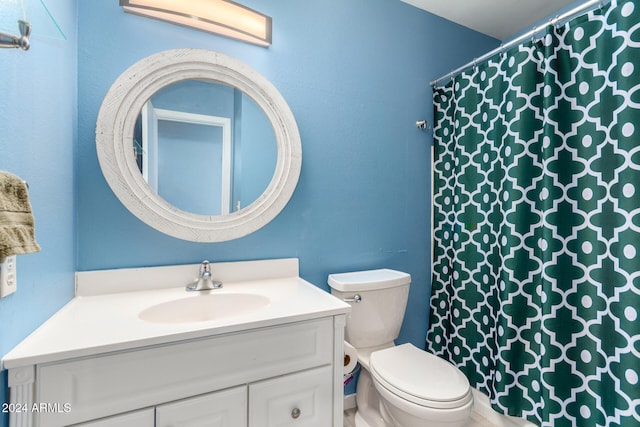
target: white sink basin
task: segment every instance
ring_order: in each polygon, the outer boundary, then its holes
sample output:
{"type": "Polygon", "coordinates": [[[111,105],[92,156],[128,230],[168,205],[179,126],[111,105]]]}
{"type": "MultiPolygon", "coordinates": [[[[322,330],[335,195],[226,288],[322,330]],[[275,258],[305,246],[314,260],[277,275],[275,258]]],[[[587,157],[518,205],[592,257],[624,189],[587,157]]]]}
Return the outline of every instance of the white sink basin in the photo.
{"type": "Polygon", "coordinates": [[[251,313],[269,304],[270,299],[263,295],[240,293],[213,293],[195,295],[158,304],[145,309],[139,313],[138,317],[145,321],[159,323],[203,322],[232,317],[251,313]]]}

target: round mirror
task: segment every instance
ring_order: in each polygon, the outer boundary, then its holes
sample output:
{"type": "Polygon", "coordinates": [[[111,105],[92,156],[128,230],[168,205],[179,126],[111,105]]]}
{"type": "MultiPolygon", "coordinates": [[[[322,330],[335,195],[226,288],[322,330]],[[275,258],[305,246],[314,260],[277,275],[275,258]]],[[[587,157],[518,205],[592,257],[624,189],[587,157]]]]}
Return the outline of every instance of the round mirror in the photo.
{"type": "Polygon", "coordinates": [[[275,171],[277,155],[277,149],[273,127],[260,107],[245,93],[232,86],[216,82],[197,80],[184,80],[164,87],[155,94],[144,105],[135,126],[132,149],[140,172],[153,191],[170,204],[184,211],[204,215],[224,215],[241,209],[257,200],[266,189],[275,171]]]}
{"type": "Polygon", "coordinates": [[[270,221],[283,209],[295,189],[301,168],[301,147],[298,129],[290,109],[275,87],[257,72],[241,62],[223,54],[199,49],[178,49],[155,54],[133,65],[116,80],[105,97],[98,115],[96,137],[98,158],[105,178],[119,200],[135,215],[149,225],[169,235],[190,241],[215,242],[239,238],[259,229],[270,221]]]}

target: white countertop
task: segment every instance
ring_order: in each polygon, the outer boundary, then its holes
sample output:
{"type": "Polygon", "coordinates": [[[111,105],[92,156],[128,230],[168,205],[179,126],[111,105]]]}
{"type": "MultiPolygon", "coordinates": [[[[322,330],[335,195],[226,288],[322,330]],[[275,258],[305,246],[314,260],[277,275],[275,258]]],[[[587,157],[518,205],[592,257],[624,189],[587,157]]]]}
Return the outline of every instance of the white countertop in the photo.
{"type": "MultiPolygon", "coordinates": [[[[77,296],[5,356],[2,360],[2,369],[8,369],[143,347],[206,337],[347,313],[351,310],[349,305],[297,276],[297,260],[295,260],[295,276],[291,276],[292,269],[283,269],[284,277],[272,277],[278,274],[268,274],[269,278],[264,280],[252,280],[224,281],[224,288],[205,292],[218,294],[229,293],[249,293],[263,295],[271,299],[267,305],[247,314],[200,322],[168,323],[157,323],[141,320],[137,315],[143,310],[154,305],[182,298],[199,298],[203,292],[186,292],[184,286],[170,287],[160,279],[156,281],[160,288],[118,293],[93,293],[87,296],[77,296]]],[[[243,267],[242,263],[225,263],[234,264],[234,268],[243,267]]],[[[147,269],[136,269],[137,274],[142,274],[147,269]]],[[[119,270],[120,275],[126,274],[126,270],[119,270]]],[[[215,273],[218,266],[212,263],[215,273]]],[[[165,271],[171,267],[159,267],[165,271]]],[[[251,277],[257,276],[253,270],[251,277]]],[[[148,281],[143,288],[148,288],[148,281]]]]}

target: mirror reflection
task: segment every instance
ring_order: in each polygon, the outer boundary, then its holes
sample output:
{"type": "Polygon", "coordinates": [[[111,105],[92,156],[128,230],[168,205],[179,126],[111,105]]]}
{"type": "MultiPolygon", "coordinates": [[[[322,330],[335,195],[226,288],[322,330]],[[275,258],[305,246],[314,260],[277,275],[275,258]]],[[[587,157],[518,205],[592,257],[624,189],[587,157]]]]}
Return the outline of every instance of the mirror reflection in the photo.
{"type": "Polygon", "coordinates": [[[187,212],[202,215],[224,215],[244,208],[260,197],[270,183],[276,167],[277,149],[274,131],[269,120],[259,106],[248,96],[236,88],[219,82],[198,80],[182,80],[162,88],[149,99],[138,116],[134,130],[133,151],[138,168],[146,181],[155,193],[177,208],[187,212]]]}

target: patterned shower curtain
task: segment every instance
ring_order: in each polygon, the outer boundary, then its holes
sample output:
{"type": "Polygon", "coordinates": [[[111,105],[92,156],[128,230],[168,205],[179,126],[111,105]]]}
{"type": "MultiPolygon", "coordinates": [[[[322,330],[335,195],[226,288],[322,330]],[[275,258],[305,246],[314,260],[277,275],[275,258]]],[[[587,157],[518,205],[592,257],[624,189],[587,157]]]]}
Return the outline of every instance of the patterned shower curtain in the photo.
{"type": "Polygon", "coordinates": [[[544,37],[519,46],[459,76],[445,87],[435,89],[434,228],[434,255],[430,326],[426,349],[456,364],[469,378],[471,385],[488,394],[496,411],[525,418],[541,426],[640,426],[640,2],[617,0],[557,28],[550,25],[544,37]]]}

